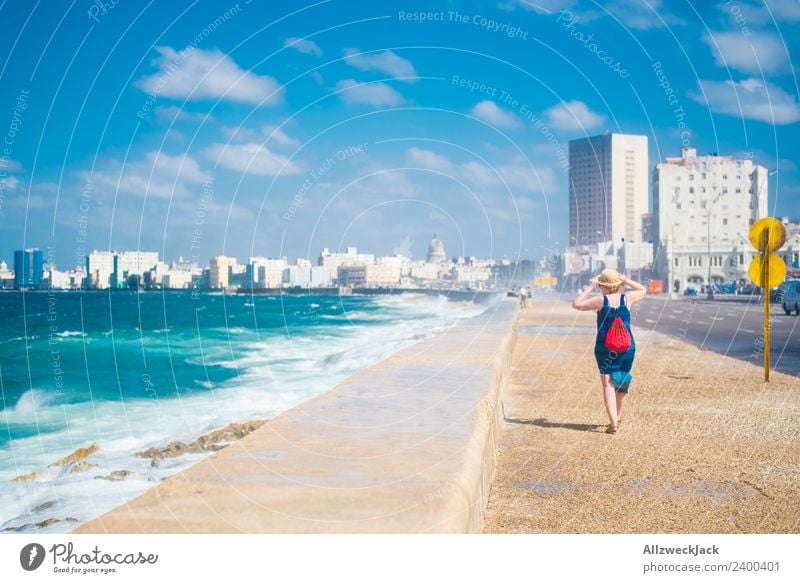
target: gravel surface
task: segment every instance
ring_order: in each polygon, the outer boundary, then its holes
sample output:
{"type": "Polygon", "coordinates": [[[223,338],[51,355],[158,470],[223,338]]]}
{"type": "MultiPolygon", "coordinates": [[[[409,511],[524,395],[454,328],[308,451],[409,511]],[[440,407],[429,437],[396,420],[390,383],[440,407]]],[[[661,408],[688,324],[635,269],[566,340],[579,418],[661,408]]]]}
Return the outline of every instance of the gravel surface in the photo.
{"type": "Polygon", "coordinates": [[[594,312],[577,312],[564,302],[537,302],[532,310],[520,311],[512,375],[505,397],[505,426],[498,455],[498,468],[486,511],[485,533],[800,533],[800,378],[773,372],[770,383],[763,383],[763,368],[695,347],[679,339],[633,328],[637,344],[632,387],[626,400],[619,434],[604,434],[607,422],[593,350],[594,312]]]}

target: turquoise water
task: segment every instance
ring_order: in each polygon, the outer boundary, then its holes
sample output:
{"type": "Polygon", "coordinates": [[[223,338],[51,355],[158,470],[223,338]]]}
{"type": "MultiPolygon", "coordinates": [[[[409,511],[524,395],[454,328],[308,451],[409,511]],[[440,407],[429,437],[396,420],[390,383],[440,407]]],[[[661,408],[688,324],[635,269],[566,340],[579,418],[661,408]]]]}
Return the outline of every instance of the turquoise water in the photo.
{"type": "Polygon", "coordinates": [[[179,440],[190,442],[204,432],[238,421],[271,417],[327,390],[346,377],[427,336],[439,332],[457,320],[481,312],[475,305],[450,302],[443,298],[416,296],[260,296],[177,293],[84,292],[28,293],[9,292],[0,294],[0,531],[55,518],[61,521],[47,528],[46,532],[63,532],[137,494],[207,454],[192,454],[166,460],[156,467],[133,453],[179,440]],[[48,464],[94,442],[101,450],[86,460],[95,465],[77,474],[72,466],[48,469],[48,464]],[[117,483],[94,479],[116,470],[130,471],[129,478],[117,483]],[[33,482],[10,482],[13,477],[30,472],[39,473],[33,482]]]}

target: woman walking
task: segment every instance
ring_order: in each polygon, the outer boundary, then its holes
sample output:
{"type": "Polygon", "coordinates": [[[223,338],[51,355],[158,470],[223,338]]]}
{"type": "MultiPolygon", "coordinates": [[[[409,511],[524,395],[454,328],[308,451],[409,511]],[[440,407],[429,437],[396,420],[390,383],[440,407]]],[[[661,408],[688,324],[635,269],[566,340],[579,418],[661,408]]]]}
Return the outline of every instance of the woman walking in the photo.
{"type": "Polygon", "coordinates": [[[631,280],[612,269],[606,269],[597,277],[590,280],[590,284],[573,302],[572,307],[582,311],[597,310],[597,332],[594,351],[600,375],[604,401],[610,423],[606,433],[617,433],[622,417],[623,402],[632,379],[630,374],[635,354],[635,344],[630,325],[630,306],[644,297],[647,289],[639,283],[631,280]],[[588,297],[597,286],[601,292],[600,296],[588,297]],[[630,292],[626,294],[624,290],[626,286],[630,288],[630,292]]]}

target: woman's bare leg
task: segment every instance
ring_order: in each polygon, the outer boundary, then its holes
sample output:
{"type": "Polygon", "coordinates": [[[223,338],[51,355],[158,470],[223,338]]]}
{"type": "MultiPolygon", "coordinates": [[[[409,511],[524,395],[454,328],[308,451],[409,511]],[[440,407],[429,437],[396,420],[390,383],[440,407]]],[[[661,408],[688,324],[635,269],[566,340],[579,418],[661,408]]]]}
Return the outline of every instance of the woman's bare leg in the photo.
{"type": "Polygon", "coordinates": [[[615,391],[610,379],[610,374],[601,374],[601,382],[603,390],[603,396],[605,405],[610,422],[613,427],[617,427],[618,423],[617,401],[615,395],[615,391]]]}
{"type": "Polygon", "coordinates": [[[622,417],[623,400],[627,393],[616,392],[616,405],[617,419],[618,423],[621,421],[622,417]]]}

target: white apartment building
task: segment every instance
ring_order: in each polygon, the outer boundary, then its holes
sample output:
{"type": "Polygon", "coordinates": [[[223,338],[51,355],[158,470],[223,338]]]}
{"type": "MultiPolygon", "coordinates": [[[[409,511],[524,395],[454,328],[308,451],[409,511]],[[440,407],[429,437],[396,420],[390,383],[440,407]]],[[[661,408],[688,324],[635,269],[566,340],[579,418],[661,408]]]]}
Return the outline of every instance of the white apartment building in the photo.
{"type": "Polygon", "coordinates": [[[3,260],[0,264],[0,289],[8,289],[13,288],[14,276],[14,272],[8,269],[8,264],[3,260]]]}
{"type": "Polygon", "coordinates": [[[98,289],[108,289],[112,284],[112,280],[115,274],[116,260],[116,253],[109,251],[101,251],[93,250],[86,258],[86,285],[91,288],[98,289]]]}
{"type": "Polygon", "coordinates": [[[214,256],[209,263],[209,288],[214,289],[227,289],[230,285],[230,277],[234,270],[239,266],[236,258],[223,256],[214,256]]]}
{"type": "Polygon", "coordinates": [[[365,281],[366,286],[371,287],[391,287],[399,285],[401,278],[401,262],[395,261],[390,261],[372,264],[366,266],[365,281]]]}
{"type": "Polygon", "coordinates": [[[749,282],[748,269],[755,252],[748,239],[749,227],[758,219],[767,216],[768,202],[768,173],[765,167],[754,164],[752,160],[716,155],[697,156],[695,148],[684,147],[680,157],[669,157],[663,162],[656,165],[653,178],[654,233],[656,238],[656,267],[658,274],[666,283],[666,290],[681,293],[688,287],[698,288],[710,281],[714,283],[730,282],[743,283],[749,282]]]}
{"type": "Polygon", "coordinates": [[[605,241],[642,241],[642,217],[648,213],[648,142],[646,136],[610,133],[569,142],[569,215],[570,247],[592,245],[605,241]]]}
{"type": "Polygon", "coordinates": [[[117,257],[116,262],[116,275],[118,284],[122,284],[130,275],[141,275],[155,268],[159,261],[157,252],[130,251],[116,252],[117,257]]]}
{"type": "Polygon", "coordinates": [[[285,281],[284,277],[284,273],[287,268],[287,259],[284,257],[271,259],[263,257],[250,257],[247,269],[246,284],[251,286],[256,289],[273,289],[282,287],[285,281]]]}
{"type": "Polygon", "coordinates": [[[330,252],[328,248],[324,248],[319,256],[318,265],[328,268],[334,271],[340,266],[359,265],[366,265],[375,263],[375,258],[374,254],[359,254],[355,246],[348,246],[345,253],[335,252],[330,252]]]}

